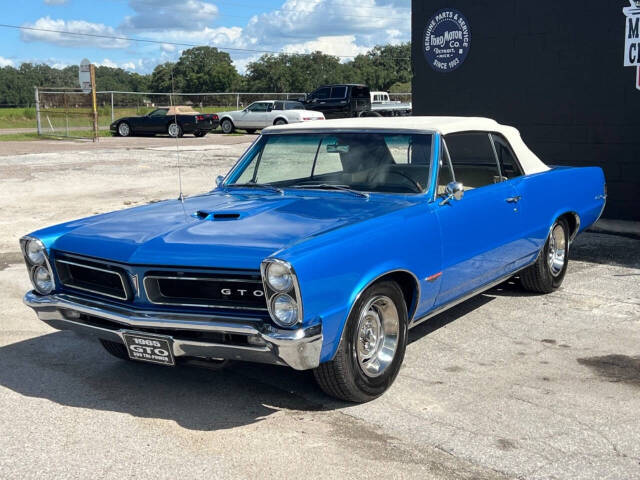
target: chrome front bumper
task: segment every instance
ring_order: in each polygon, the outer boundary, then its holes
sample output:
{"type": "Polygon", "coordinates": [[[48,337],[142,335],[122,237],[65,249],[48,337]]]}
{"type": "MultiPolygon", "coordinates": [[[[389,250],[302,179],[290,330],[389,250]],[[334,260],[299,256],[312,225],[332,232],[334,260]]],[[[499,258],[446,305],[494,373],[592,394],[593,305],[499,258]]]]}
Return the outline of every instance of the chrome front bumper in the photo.
{"type": "Polygon", "coordinates": [[[124,332],[153,330],[172,337],[172,348],[174,357],[189,357],[238,360],[289,366],[299,371],[318,367],[322,345],[322,332],[321,323],[294,330],[278,329],[252,318],[228,318],[210,315],[137,310],[63,294],[43,295],[30,291],[24,297],[24,303],[35,310],[40,320],[59,330],[71,330],[103,339],[124,343],[123,336],[124,332]],[[247,340],[242,345],[185,339],[180,336],[189,332],[232,335],[247,340]],[[101,325],[96,325],[91,318],[106,321],[101,325]]]}

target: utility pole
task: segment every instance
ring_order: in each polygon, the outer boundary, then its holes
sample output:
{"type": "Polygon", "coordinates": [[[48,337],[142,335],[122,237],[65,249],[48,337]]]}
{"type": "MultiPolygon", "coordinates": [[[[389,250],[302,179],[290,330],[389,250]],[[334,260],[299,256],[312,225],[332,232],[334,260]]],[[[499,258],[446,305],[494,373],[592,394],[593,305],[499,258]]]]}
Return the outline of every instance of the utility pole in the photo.
{"type": "Polygon", "coordinates": [[[90,74],[92,94],[92,100],[93,122],[93,141],[96,142],[98,141],[98,133],[99,135],[98,124],[97,99],[96,94],[95,67],[92,63],[90,66],[90,74]]]}
{"type": "Polygon", "coordinates": [[[40,108],[39,91],[38,87],[34,87],[35,89],[35,105],[36,113],[37,133],[39,137],[41,134],[41,123],[40,108]]]}

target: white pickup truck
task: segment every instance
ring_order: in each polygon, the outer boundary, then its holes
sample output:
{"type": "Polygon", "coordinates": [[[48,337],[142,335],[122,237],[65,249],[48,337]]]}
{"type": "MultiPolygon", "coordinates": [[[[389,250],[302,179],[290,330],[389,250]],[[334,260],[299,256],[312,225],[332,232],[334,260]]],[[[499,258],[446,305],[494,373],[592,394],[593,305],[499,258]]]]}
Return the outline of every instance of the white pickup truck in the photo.
{"type": "Polygon", "coordinates": [[[402,116],[411,115],[412,111],[412,102],[406,103],[398,101],[391,101],[388,92],[378,91],[370,91],[371,103],[371,111],[379,114],[382,116],[402,116]]]}
{"type": "Polygon", "coordinates": [[[219,114],[222,131],[227,134],[234,132],[236,128],[244,130],[249,133],[253,133],[257,130],[273,125],[281,125],[316,120],[325,120],[323,113],[305,109],[303,104],[297,101],[287,100],[268,100],[254,102],[242,110],[225,112],[219,114]]]}

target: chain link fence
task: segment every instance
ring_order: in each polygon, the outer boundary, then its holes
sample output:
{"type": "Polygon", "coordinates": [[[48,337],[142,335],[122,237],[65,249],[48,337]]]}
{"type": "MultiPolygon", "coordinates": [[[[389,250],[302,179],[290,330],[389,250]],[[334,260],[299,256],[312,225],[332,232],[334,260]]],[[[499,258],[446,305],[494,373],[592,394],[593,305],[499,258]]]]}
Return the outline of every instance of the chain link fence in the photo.
{"type": "Polygon", "coordinates": [[[91,95],[83,93],[80,89],[57,89],[36,88],[36,124],[39,135],[63,136],[77,138],[93,138],[93,112],[91,95]]]}
{"type": "MultiPolygon", "coordinates": [[[[114,120],[124,117],[145,115],[157,107],[173,105],[187,105],[202,113],[216,113],[243,108],[255,101],[266,100],[296,100],[304,97],[304,93],[296,92],[280,93],[258,92],[209,93],[178,93],[174,94],[146,92],[100,91],[96,93],[99,131],[105,132],[114,120]]],[[[36,91],[36,120],[38,134],[79,138],[93,138],[91,95],[76,89],[48,89],[38,87],[36,91]]],[[[411,102],[411,93],[389,93],[392,101],[411,102]]]]}

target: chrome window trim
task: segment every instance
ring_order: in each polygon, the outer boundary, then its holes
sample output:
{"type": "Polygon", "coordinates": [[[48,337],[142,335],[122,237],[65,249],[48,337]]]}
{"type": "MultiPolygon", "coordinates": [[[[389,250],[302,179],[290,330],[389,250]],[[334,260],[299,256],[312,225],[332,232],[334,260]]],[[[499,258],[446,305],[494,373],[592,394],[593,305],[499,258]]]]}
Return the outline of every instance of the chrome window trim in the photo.
{"type": "MultiPolygon", "coordinates": [[[[243,283],[254,283],[262,285],[262,280],[256,280],[228,279],[205,277],[185,277],[154,275],[145,275],[143,282],[145,296],[150,303],[155,305],[176,306],[206,308],[214,308],[234,310],[264,311],[268,311],[268,307],[255,307],[230,305],[208,304],[187,303],[163,302],[154,301],[148,296],[149,288],[147,284],[147,280],[162,279],[196,281],[223,281],[243,283]]],[[[264,298],[267,296],[266,292],[264,292],[264,298]]]]}
{"type": "Polygon", "coordinates": [[[125,301],[129,300],[129,293],[125,282],[124,275],[120,272],[110,270],[79,263],[57,258],[54,262],[72,265],[115,275],[119,278],[125,295],[124,297],[110,294],[100,291],[77,286],[73,284],[60,282],[63,286],[107,297],[125,301]]]}
{"type": "Polygon", "coordinates": [[[505,181],[506,181],[507,178],[503,176],[501,167],[497,151],[494,140],[492,134],[488,132],[487,134],[489,139],[494,156],[494,159],[496,163],[498,171],[500,182],[505,181]]]}

